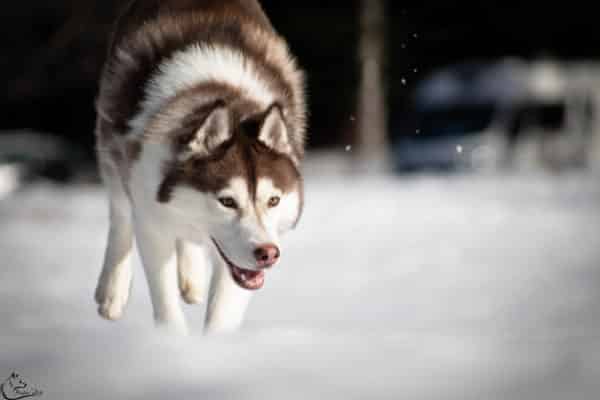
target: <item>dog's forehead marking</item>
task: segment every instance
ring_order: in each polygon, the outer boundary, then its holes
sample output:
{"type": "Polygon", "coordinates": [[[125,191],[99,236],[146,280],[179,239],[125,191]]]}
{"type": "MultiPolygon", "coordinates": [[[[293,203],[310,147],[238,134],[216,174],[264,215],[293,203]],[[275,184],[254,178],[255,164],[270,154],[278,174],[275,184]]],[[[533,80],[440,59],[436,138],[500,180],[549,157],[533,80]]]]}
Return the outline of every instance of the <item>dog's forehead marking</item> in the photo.
{"type": "Polygon", "coordinates": [[[263,201],[268,198],[274,196],[279,196],[283,195],[282,190],[278,188],[274,185],[273,180],[269,177],[259,177],[257,181],[256,190],[256,197],[259,201],[263,201]]]}
{"type": "Polygon", "coordinates": [[[289,157],[275,152],[258,142],[233,138],[231,142],[211,156],[202,158],[192,158],[181,163],[167,163],[164,173],[164,179],[160,188],[158,197],[160,202],[168,202],[175,187],[180,184],[190,186],[202,192],[217,194],[226,188],[237,177],[241,177],[247,187],[246,191],[254,202],[257,195],[257,184],[262,179],[269,179],[274,187],[282,193],[290,192],[301,186],[300,174],[289,157]]]}
{"type": "Polygon", "coordinates": [[[258,151],[256,152],[255,165],[255,176],[258,184],[262,178],[270,180],[272,185],[283,193],[289,192],[293,190],[299,185],[301,180],[300,175],[291,158],[283,154],[272,151],[268,149],[261,144],[257,144],[258,151]]]}
{"type": "Polygon", "coordinates": [[[249,189],[247,180],[241,176],[235,176],[229,180],[228,184],[219,192],[218,191],[218,196],[223,197],[232,197],[242,206],[246,205],[250,197],[249,193],[249,189]]]}

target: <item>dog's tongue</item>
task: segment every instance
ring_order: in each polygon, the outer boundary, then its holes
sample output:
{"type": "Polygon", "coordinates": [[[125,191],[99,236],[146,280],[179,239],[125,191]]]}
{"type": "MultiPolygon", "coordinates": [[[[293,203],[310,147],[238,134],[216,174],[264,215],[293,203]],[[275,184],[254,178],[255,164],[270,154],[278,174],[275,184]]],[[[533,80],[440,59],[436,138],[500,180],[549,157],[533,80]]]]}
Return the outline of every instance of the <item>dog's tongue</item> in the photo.
{"type": "Polygon", "coordinates": [[[244,269],[231,265],[231,270],[234,280],[242,287],[248,290],[257,290],[261,288],[264,284],[264,278],[265,276],[264,271],[253,271],[244,269]]]}

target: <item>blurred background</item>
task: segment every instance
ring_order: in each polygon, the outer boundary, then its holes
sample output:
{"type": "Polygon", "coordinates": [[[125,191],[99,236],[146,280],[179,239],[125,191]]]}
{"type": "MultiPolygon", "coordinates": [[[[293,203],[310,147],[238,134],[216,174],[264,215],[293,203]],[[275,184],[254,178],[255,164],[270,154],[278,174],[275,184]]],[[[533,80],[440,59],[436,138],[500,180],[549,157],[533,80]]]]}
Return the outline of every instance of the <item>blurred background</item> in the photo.
{"type": "MultiPolygon", "coordinates": [[[[282,2],[266,0],[262,3],[279,31],[285,36],[308,74],[311,115],[309,146],[315,150],[342,150],[350,145],[356,158],[368,158],[367,166],[386,156],[387,166],[402,172],[429,169],[474,168],[517,165],[526,153],[531,161],[549,168],[585,167],[598,162],[599,50],[593,15],[589,8],[529,2],[525,5],[459,5],[443,2],[427,2],[414,7],[403,2],[357,1],[329,2],[325,5],[318,1],[282,2]]],[[[0,103],[3,116],[0,120],[1,160],[47,158],[46,169],[35,166],[37,172],[61,180],[70,179],[84,164],[93,165],[94,100],[111,25],[124,2],[120,0],[91,1],[59,0],[51,2],[28,1],[14,2],[3,10],[1,29],[7,39],[0,67],[4,90],[0,93],[0,103]],[[26,143],[45,154],[27,154],[26,143]]]]}
{"type": "MultiPolygon", "coordinates": [[[[285,262],[253,304],[241,335],[223,339],[195,337],[168,345],[152,336],[150,303],[139,263],[128,313],[119,324],[107,324],[96,317],[92,294],[102,261],[107,225],[105,198],[96,173],[93,136],[94,102],[111,26],[124,0],[23,0],[3,5],[0,20],[4,56],[0,58],[0,248],[0,340],[0,381],[15,368],[56,398],[161,398],[192,393],[208,398],[328,398],[592,399],[600,393],[600,134],[600,43],[594,6],[561,2],[477,3],[364,0],[327,1],[261,0],[265,10],[307,72],[310,110],[309,149],[306,163],[307,207],[301,228],[290,236],[285,262]]],[[[185,309],[197,333],[202,321],[202,306],[185,309]]]]}

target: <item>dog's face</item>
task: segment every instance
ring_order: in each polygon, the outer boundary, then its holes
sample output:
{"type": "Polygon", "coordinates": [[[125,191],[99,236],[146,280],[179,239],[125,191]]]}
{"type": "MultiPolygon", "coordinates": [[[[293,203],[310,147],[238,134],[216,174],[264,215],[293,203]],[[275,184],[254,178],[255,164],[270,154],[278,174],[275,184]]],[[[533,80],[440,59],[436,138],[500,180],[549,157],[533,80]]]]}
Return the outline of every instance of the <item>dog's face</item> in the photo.
{"type": "Polygon", "coordinates": [[[211,240],[228,266],[235,281],[242,287],[248,289],[259,289],[264,283],[264,270],[274,265],[281,256],[280,237],[296,225],[302,212],[303,196],[302,180],[291,152],[286,127],[281,111],[276,107],[254,118],[237,122],[226,106],[217,106],[209,112],[193,135],[180,135],[176,147],[177,159],[167,169],[157,197],[173,214],[179,224],[186,227],[189,236],[198,236],[198,240],[211,240]]]}

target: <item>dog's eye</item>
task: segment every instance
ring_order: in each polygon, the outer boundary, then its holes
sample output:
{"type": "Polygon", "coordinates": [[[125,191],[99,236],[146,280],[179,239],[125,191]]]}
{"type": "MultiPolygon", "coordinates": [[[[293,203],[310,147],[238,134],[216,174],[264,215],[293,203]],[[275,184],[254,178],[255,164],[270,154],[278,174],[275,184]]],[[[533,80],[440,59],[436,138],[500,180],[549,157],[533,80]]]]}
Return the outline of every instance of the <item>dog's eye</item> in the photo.
{"type": "Polygon", "coordinates": [[[233,198],[229,197],[222,197],[224,198],[219,198],[219,201],[224,207],[232,209],[238,209],[236,201],[233,198]]]}
{"type": "Polygon", "coordinates": [[[281,197],[274,196],[269,199],[268,206],[271,208],[277,207],[279,204],[281,199],[279,198],[281,197]]]}

